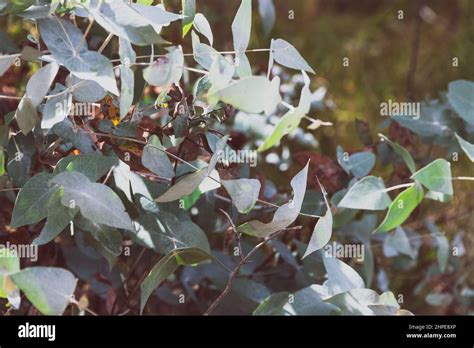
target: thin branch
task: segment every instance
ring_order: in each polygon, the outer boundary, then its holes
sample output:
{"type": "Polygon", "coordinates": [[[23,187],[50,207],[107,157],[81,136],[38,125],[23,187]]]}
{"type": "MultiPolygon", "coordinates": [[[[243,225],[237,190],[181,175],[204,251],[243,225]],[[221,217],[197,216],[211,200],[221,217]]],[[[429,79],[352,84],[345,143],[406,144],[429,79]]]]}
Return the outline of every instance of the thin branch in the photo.
{"type": "Polygon", "coordinates": [[[278,231],[271,235],[266,237],[264,240],[259,243],[244,257],[240,261],[230,275],[228,282],[226,286],[222,292],[210,306],[203,315],[210,315],[215,309],[223,300],[232,288],[233,283],[235,279],[238,275],[242,266],[250,259],[255,252],[270,241],[275,238],[283,232],[293,230],[298,230],[302,228],[302,226],[296,226],[296,227],[281,229],[283,230],[278,231]]]}

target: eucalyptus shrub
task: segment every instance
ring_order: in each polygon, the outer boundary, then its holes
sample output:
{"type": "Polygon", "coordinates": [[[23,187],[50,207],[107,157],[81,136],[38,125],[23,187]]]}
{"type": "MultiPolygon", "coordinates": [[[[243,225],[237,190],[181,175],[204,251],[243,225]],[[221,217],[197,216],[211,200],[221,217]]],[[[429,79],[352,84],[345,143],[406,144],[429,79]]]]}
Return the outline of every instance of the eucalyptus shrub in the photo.
{"type": "MultiPolygon", "coordinates": [[[[63,314],[72,303],[74,313],[155,313],[156,300],[173,305],[192,302],[197,313],[312,314],[410,314],[410,308],[401,309],[401,297],[383,286],[384,271],[379,269],[376,286],[374,244],[383,245],[385,258],[394,258],[407,267],[417,263],[422,237],[405,225],[416,208],[427,200],[441,201],[448,207],[454,195],[452,180],[474,180],[469,176],[452,177],[452,155],[460,149],[474,162],[473,128],[474,124],[474,83],[462,80],[450,83],[448,92],[437,100],[422,105],[418,120],[398,112],[391,121],[446,149],[446,158],[414,159],[407,149],[379,133],[378,152],[366,151],[349,154],[339,147],[335,158],[348,179],[345,187],[329,194],[319,181],[310,160],[306,160],[288,184],[291,194],[277,193],[274,185],[251,175],[265,152],[277,148],[283,139],[298,140],[305,128],[313,130],[333,124],[309,116],[318,107],[310,84],[315,72],[292,44],[281,38],[271,39],[267,48],[249,49],[254,1],[242,0],[231,26],[234,51],[222,53],[215,48],[211,25],[193,0],[182,0],[182,11],[175,13],[150,1],[93,0],[0,1],[0,14],[17,17],[36,26],[38,35],[28,37],[36,46],[0,56],[0,75],[14,66],[29,61],[35,68],[15,111],[4,116],[0,131],[0,172],[5,196],[15,200],[10,227],[39,226],[38,232],[33,232],[31,245],[60,251],[63,268],[36,266],[21,268],[19,255],[10,250],[0,258],[0,294],[14,310],[21,309],[20,293],[42,314],[63,314]],[[411,171],[410,181],[386,188],[384,179],[373,174],[378,155],[384,151],[411,171]],[[160,36],[164,27],[182,24],[182,36],[192,42],[192,53],[160,36]],[[247,55],[252,53],[269,55],[267,73],[255,74],[247,55]],[[89,49],[89,32],[99,26],[107,33],[98,50],[89,49]],[[232,136],[233,127],[242,129],[257,140],[242,146],[232,136]],[[97,296],[105,305],[89,308],[88,297],[97,296]],[[151,53],[141,57],[135,51],[147,49],[151,53]],[[143,92],[136,88],[138,81],[145,81],[143,92]]],[[[441,275],[457,265],[448,238],[427,219],[435,258],[429,271],[441,275]]],[[[271,0],[257,2],[265,33],[270,33],[276,15],[271,0]]]]}

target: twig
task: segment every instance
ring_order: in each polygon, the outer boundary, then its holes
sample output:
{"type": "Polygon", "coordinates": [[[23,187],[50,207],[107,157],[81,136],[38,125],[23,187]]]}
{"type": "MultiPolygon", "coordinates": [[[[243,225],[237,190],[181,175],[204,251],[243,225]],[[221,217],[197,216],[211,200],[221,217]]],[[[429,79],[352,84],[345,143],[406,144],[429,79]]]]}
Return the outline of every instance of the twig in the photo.
{"type": "Polygon", "coordinates": [[[260,248],[279,235],[283,232],[293,230],[298,230],[302,228],[302,226],[296,226],[298,227],[286,228],[278,231],[271,235],[266,237],[264,240],[259,243],[244,257],[240,261],[230,275],[228,282],[226,286],[222,292],[206,311],[203,315],[210,315],[215,309],[223,300],[232,288],[233,283],[235,279],[238,275],[242,266],[247,263],[251,256],[260,248]]]}
{"type": "Polygon", "coordinates": [[[241,260],[243,257],[243,253],[241,243],[241,237],[240,239],[241,234],[238,232],[236,227],[230,216],[225,210],[221,209],[219,209],[220,212],[224,214],[230,225],[236,237],[237,243],[238,243],[239,253],[241,260]]]}

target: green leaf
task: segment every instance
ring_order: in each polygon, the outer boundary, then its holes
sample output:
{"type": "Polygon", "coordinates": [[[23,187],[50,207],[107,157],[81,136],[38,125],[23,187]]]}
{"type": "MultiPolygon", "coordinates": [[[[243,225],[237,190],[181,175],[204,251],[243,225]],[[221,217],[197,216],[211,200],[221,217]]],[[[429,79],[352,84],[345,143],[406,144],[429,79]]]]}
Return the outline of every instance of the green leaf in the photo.
{"type": "Polygon", "coordinates": [[[79,207],[82,215],[91,221],[113,227],[132,230],[132,221],[126,212],[122,202],[115,192],[107,186],[102,184],[93,183],[85,176],[78,172],[64,172],[55,176],[52,180],[55,184],[61,185],[64,189],[64,195],[62,199],[63,206],[72,207],[79,207]]]}
{"type": "Polygon", "coordinates": [[[173,178],[175,175],[173,166],[170,161],[167,154],[164,152],[165,150],[159,139],[157,135],[152,135],[149,140],[148,144],[144,148],[142,156],[142,164],[148,169],[158,176],[165,178],[173,178]]]}
{"type": "Polygon", "coordinates": [[[405,162],[412,173],[416,172],[416,166],[414,161],[409,151],[402,146],[392,141],[388,138],[382,134],[378,134],[381,138],[389,144],[392,148],[405,162]]]}
{"type": "Polygon", "coordinates": [[[189,210],[199,199],[202,193],[198,186],[190,195],[186,196],[185,196],[181,199],[182,207],[183,210],[189,210]]]}
{"type": "Polygon", "coordinates": [[[179,268],[180,264],[179,259],[186,259],[190,257],[196,260],[204,261],[210,258],[209,254],[197,248],[193,248],[189,249],[177,249],[165,255],[150,271],[140,286],[141,288],[140,313],[143,313],[143,310],[150,296],[155,289],[159,287],[162,282],[164,281],[179,268]]]}
{"type": "MultiPolygon", "coordinates": [[[[275,127],[272,133],[259,148],[258,151],[261,152],[265,151],[276,145],[286,134],[289,134],[297,129],[304,116],[310,111],[311,105],[311,99],[310,82],[309,78],[305,72],[303,72],[303,76],[305,84],[301,92],[300,99],[298,107],[289,110],[280,120],[275,127]]],[[[276,98],[274,102],[278,102],[276,98]]]]}
{"type": "Polygon", "coordinates": [[[390,231],[394,229],[404,223],[419,204],[422,200],[424,196],[424,193],[421,185],[417,184],[413,186],[400,193],[391,204],[387,214],[381,225],[373,233],[381,233],[390,231]]]}
{"type": "Polygon", "coordinates": [[[333,218],[330,205],[327,199],[327,194],[321,183],[319,183],[321,190],[323,194],[326,206],[326,211],[325,215],[318,220],[316,224],[314,229],[306,251],[303,256],[303,258],[320,249],[324,247],[329,241],[331,239],[333,226],[333,218]]]}
{"type": "Polygon", "coordinates": [[[472,144],[468,142],[462,138],[457,134],[455,134],[456,137],[461,147],[466,154],[473,163],[474,161],[474,144],[472,144]]]}
{"type": "Polygon", "coordinates": [[[229,194],[231,198],[233,203],[241,214],[246,214],[252,210],[258,198],[261,186],[260,181],[253,179],[240,179],[236,180],[222,180],[221,182],[222,184],[229,194]]]}
{"type": "Polygon", "coordinates": [[[63,195],[63,190],[57,190],[49,200],[47,204],[48,217],[46,223],[43,228],[39,236],[36,237],[32,242],[33,245],[43,245],[50,242],[60,234],[70,223],[72,221],[78,210],[79,209],[71,209],[64,206],[61,202],[63,195]]]}
{"type": "Polygon", "coordinates": [[[447,96],[450,103],[458,115],[468,123],[474,126],[474,82],[469,81],[465,80],[458,80],[450,83],[448,88],[448,92],[447,96]]]}
{"type": "Polygon", "coordinates": [[[16,199],[13,211],[11,224],[14,228],[35,223],[43,219],[48,216],[47,204],[54,192],[59,189],[51,183],[52,175],[45,173],[40,173],[29,180],[20,191],[16,199]]]}
{"type": "Polygon", "coordinates": [[[182,37],[185,37],[191,28],[192,28],[195,15],[196,11],[196,1],[194,0],[183,0],[181,1],[182,5],[183,16],[182,25],[182,37]]]}
{"type": "MultiPolygon", "coordinates": [[[[88,177],[90,181],[95,182],[108,173],[112,167],[118,164],[117,158],[106,156],[104,156],[98,152],[93,153],[95,154],[82,154],[74,156],[67,157],[69,163],[64,162],[65,165],[67,163],[65,170],[71,172],[73,171],[78,172],[88,177]]],[[[55,173],[59,173],[57,170],[55,173]]]]}
{"type": "Polygon", "coordinates": [[[99,242],[100,247],[113,257],[119,256],[122,252],[122,237],[121,233],[117,230],[111,227],[98,223],[92,221],[85,218],[80,214],[75,221],[77,227],[82,230],[90,233],[95,240],[99,242]]]}
{"type": "Polygon", "coordinates": [[[273,59],[279,64],[292,69],[301,70],[315,74],[315,72],[308,64],[296,49],[293,45],[282,39],[273,39],[271,44],[271,48],[273,55],[273,59]]]}
{"type": "Polygon", "coordinates": [[[352,186],[339,203],[337,207],[344,208],[367,210],[384,210],[390,206],[391,202],[390,196],[387,194],[383,180],[380,178],[372,176],[368,176],[358,181],[352,186]]]}
{"type": "Polygon", "coordinates": [[[430,190],[448,195],[452,195],[453,191],[451,169],[451,164],[447,161],[443,159],[439,159],[434,161],[425,167],[421,169],[412,175],[411,178],[417,181],[423,185],[430,190]]]}
{"type": "Polygon", "coordinates": [[[28,134],[35,126],[39,120],[38,114],[36,108],[28,98],[23,97],[20,102],[17,110],[15,116],[19,127],[23,134],[28,134]]]}
{"type": "Polygon", "coordinates": [[[279,207],[276,211],[271,222],[265,223],[255,220],[250,221],[243,224],[238,227],[239,231],[253,236],[263,238],[271,234],[287,227],[293,223],[299,215],[302,205],[306,190],[309,163],[291,180],[291,186],[294,192],[293,199],[289,202],[279,207]]]}
{"type": "Polygon", "coordinates": [[[194,20],[193,25],[196,30],[207,38],[211,47],[213,44],[213,34],[210,25],[208,21],[204,15],[200,13],[197,13],[194,18],[194,20]]]}
{"type": "Polygon", "coordinates": [[[3,298],[16,297],[14,293],[16,289],[12,289],[7,278],[11,274],[13,274],[20,271],[20,260],[17,254],[14,250],[1,246],[0,249],[0,297],[3,298]]]}
{"type": "Polygon", "coordinates": [[[12,136],[7,149],[8,158],[10,159],[7,164],[8,175],[17,187],[22,187],[28,181],[31,176],[30,174],[31,170],[32,160],[36,152],[36,148],[35,139],[32,132],[25,136],[22,132],[12,136]]]}
{"type": "MultiPolygon", "coordinates": [[[[56,17],[48,17],[37,20],[40,33],[43,40],[50,51],[58,62],[66,67],[69,71],[80,79],[91,80],[96,82],[105,89],[116,95],[119,95],[112,66],[109,60],[104,56],[97,52],[87,50],[87,43],[82,41],[83,33],[76,27],[72,23],[56,17]]],[[[123,3],[120,1],[113,3],[123,3]]]]}
{"type": "Polygon", "coordinates": [[[0,150],[0,176],[6,175],[5,174],[5,153],[1,148],[0,150]]]}
{"type": "Polygon", "coordinates": [[[30,302],[42,313],[46,315],[62,315],[69,303],[75,289],[77,281],[72,273],[64,269],[49,267],[34,267],[32,268],[27,268],[10,276],[12,281],[23,291],[30,302]]]}

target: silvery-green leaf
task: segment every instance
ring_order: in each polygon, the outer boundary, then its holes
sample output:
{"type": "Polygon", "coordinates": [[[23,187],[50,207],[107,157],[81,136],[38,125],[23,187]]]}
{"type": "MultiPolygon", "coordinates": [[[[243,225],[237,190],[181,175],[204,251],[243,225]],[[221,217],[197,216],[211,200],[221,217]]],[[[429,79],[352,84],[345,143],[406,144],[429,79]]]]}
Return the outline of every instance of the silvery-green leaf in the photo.
{"type": "Polygon", "coordinates": [[[22,187],[28,181],[31,176],[30,171],[32,164],[32,159],[36,152],[36,148],[35,139],[32,133],[29,133],[26,137],[22,132],[16,135],[13,135],[11,140],[8,145],[7,152],[9,160],[7,164],[7,169],[8,175],[13,181],[16,187],[22,187]]]}
{"type": "Polygon", "coordinates": [[[238,179],[236,180],[222,180],[221,182],[229,194],[232,200],[232,202],[237,208],[240,213],[246,214],[251,211],[256,202],[257,201],[261,186],[260,181],[253,179],[238,179]]]}
{"type": "MultiPolygon", "coordinates": [[[[304,71],[302,73],[305,84],[302,88],[298,107],[289,110],[280,120],[276,125],[270,136],[268,136],[264,143],[259,147],[258,151],[261,152],[265,151],[276,145],[284,136],[296,130],[304,116],[310,111],[311,105],[311,99],[312,95],[310,89],[310,79],[304,71]]],[[[276,93],[276,85],[272,84],[272,88],[276,93]]]]}
{"type": "MultiPolygon", "coordinates": [[[[274,110],[281,100],[279,93],[272,84],[266,77],[258,76],[251,76],[242,78],[232,83],[226,87],[216,92],[216,95],[224,102],[233,106],[242,111],[250,113],[259,113],[274,110]]],[[[274,81],[279,82],[279,80],[274,81]]]]}
{"type": "Polygon", "coordinates": [[[211,47],[213,44],[213,34],[210,25],[208,21],[204,15],[198,12],[195,16],[194,20],[193,25],[196,30],[207,38],[211,47]]]}
{"type": "Polygon", "coordinates": [[[183,17],[182,24],[182,37],[185,37],[189,31],[192,27],[195,16],[196,10],[196,0],[181,0],[182,6],[183,17]]]}
{"type": "Polygon", "coordinates": [[[26,87],[26,95],[34,106],[38,106],[42,101],[46,95],[53,81],[56,76],[59,69],[59,65],[55,63],[51,63],[46,65],[36,72],[29,80],[26,87]]]}
{"type": "Polygon", "coordinates": [[[286,41],[281,39],[275,39],[277,40],[272,40],[271,49],[273,53],[273,57],[276,62],[286,67],[298,70],[303,70],[315,74],[314,70],[312,69],[296,49],[295,47],[286,41]]]}
{"type": "Polygon", "coordinates": [[[336,295],[326,300],[326,302],[331,303],[342,309],[340,314],[345,315],[394,315],[398,313],[399,305],[394,297],[392,293],[386,293],[379,295],[373,290],[363,288],[365,289],[353,289],[336,295]]]}
{"type": "Polygon", "coordinates": [[[125,39],[121,38],[119,40],[119,52],[120,60],[122,65],[120,68],[121,85],[120,106],[120,119],[123,119],[127,114],[130,108],[133,103],[134,93],[134,73],[128,64],[132,64],[136,62],[136,55],[129,41],[125,39]]]}
{"type": "Polygon", "coordinates": [[[343,150],[339,145],[337,148],[337,156],[338,162],[348,174],[351,174],[357,178],[360,178],[368,175],[373,168],[376,160],[375,155],[371,152],[359,152],[348,156],[348,154],[343,152],[343,150]]]}
{"type": "Polygon", "coordinates": [[[170,48],[165,58],[160,58],[152,65],[143,70],[143,78],[152,86],[163,87],[171,85],[173,83],[177,84],[182,77],[184,62],[184,58],[181,46],[170,48]]]}
{"type": "Polygon", "coordinates": [[[432,162],[412,175],[411,178],[421,183],[430,190],[437,192],[443,193],[448,195],[452,195],[453,191],[451,169],[451,164],[447,161],[443,159],[439,159],[432,162]]]}
{"type": "Polygon", "coordinates": [[[450,103],[459,116],[463,119],[469,124],[474,125],[474,82],[469,81],[465,80],[457,80],[450,83],[448,88],[448,92],[447,96],[450,103]]]}
{"type": "MultiPolygon", "coordinates": [[[[38,20],[39,31],[43,40],[50,51],[58,62],[66,67],[69,71],[80,79],[91,80],[97,82],[100,86],[114,94],[119,95],[112,66],[109,59],[97,52],[87,50],[87,43],[82,40],[83,35],[81,31],[71,23],[62,19],[55,17],[46,17],[38,20]]],[[[116,3],[121,3],[121,1],[117,1],[116,3]]]]}
{"type": "Polygon", "coordinates": [[[136,238],[145,246],[152,249],[161,254],[166,254],[174,249],[191,248],[198,248],[210,253],[210,247],[206,235],[198,225],[189,220],[180,221],[177,216],[167,212],[161,211],[155,214],[148,214],[140,216],[134,223],[136,230],[136,238]]]}
{"type": "Polygon", "coordinates": [[[171,23],[182,18],[181,15],[166,11],[162,3],[155,6],[148,6],[140,4],[131,3],[132,8],[140,13],[143,17],[147,19],[149,23],[154,29],[157,34],[160,33],[163,26],[167,26],[171,23]]]}
{"type": "Polygon", "coordinates": [[[15,55],[0,55],[0,77],[7,71],[17,58],[19,56],[15,55]]]}
{"type": "Polygon", "coordinates": [[[123,162],[119,160],[118,165],[114,167],[113,174],[114,176],[115,186],[125,194],[129,201],[133,202],[133,196],[136,194],[140,195],[152,201],[152,196],[144,181],[142,177],[130,170],[129,166],[123,162]]]}
{"type": "Polygon", "coordinates": [[[54,125],[51,131],[59,137],[72,143],[81,153],[86,154],[90,154],[95,152],[96,148],[94,141],[92,139],[90,134],[85,131],[81,128],[75,127],[67,117],[65,120],[61,122],[54,125]]]}
{"type": "MultiPolygon", "coordinates": [[[[69,93],[62,93],[61,95],[48,99],[44,106],[42,114],[41,127],[43,129],[51,129],[54,125],[63,121],[69,114],[72,107],[72,95],[69,93]]],[[[65,87],[58,83],[54,89],[53,88],[52,94],[56,94],[64,91],[65,87]]]]}
{"type": "Polygon", "coordinates": [[[181,261],[190,257],[196,262],[203,261],[211,257],[208,253],[197,248],[187,248],[183,249],[175,249],[166,255],[153,267],[144,280],[141,285],[140,313],[142,313],[147,301],[154,290],[164,281],[179,268],[180,264],[178,261],[178,256],[181,261]]]}
{"type": "Polygon", "coordinates": [[[365,287],[363,279],[360,276],[354,269],[342,261],[336,258],[331,256],[327,256],[323,253],[324,256],[323,259],[326,270],[327,271],[328,279],[325,284],[327,287],[330,295],[334,295],[348,291],[354,289],[363,288],[365,287]]]}
{"type": "Polygon", "coordinates": [[[71,207],[71,205],[79,208],[82,215],[91,221],[113,227],[132,230],[132,221],[126,212],[122,202],[115,192],[107,186],[102,184],[93,183],[85,176],[77,172],[64,172],[55,176],[52,181],[64,188],[64,195],[62,199],[63,206],[71,207]]]}
{"type": "Polygon", "coordinates": [[[236,54],[235,63],[235,69],[239,77],[243,78],[244,77],[252,76],[252,71],[249,60],[248,59],[245,53],[238,53],[236,54]]]}
{"type": "Polygon", "coordinates": [[[315,226],[310,240],[307,248],[303,256],[303,258],[320,249],[324,247],[329,241],[331,239],[333,226],[333,218],[330,205],[327,199],[327,194],[323,186],[319,183],[321,190],[323,194],[326,206],[326,211],[325,215],[318,220],[315,226]]]}
{"type": "Polygon", "coordinates": [[[73,89],[73,96],[76,101],[80,102],[89,103],[93,103],[102,100],[105,96],[107,94],[104,88],[101,87],[97,82],[89,80],[83,80],[71,74],[66,78],[66,85],[73,89]]]}
{"type": "Polygon", "coordinates": [[[58,236],[71,222],[79,209],[71,209],[63,205],[61,201],[64,193],[60,190],[56,190],[48,201],[46,206],[47,206],[48,215],[47,220],[41,232],[32,242],[33,245],[43,245],[48,243],[58,236]]]}
{"type": "Polygon", "coordinates": [[[64,269],[51,267],[34,267],[27,268],[10,276],[12,281],[23,291],[30,302],[42,313],[46,315],[62,315],[69,303],[76,287],[77,280],[72,273],[64,269]]]}
{"type": "Polygon", "coordinates": [[[291,180],[291,186],[294,193],[293,198],[290,202],[279,207],[276,211],[271,222],[265,223],[255,220],[250,221],[243,224],[238,227],[239,231],[250,235],[262,238],[287,227],[293,223],[299,215],[306,190],[307,177],[309,163],[291,180]]]}
{"type": "Polygon", "coordinates": [[[152,135],[150,138],[148,143],[145,147],[142,154],[142,164],[148,169],[158,176],[165,178],[173,178],[175,175],[173,166],[167,155],[164,151],[165,150],[159,139],[157,135],[152,135]]]}
{"type": "Polygon", "coordinates": [[[413,174],[416,170],[416,166],[414,161],[409,151],[402,146],[392,141],[388,138],[381,134],[379,134],[380,137],[389,144],[396,153],[403,159],[410,170],[413,174]]]}
{"type": "Polygon", "coordinates": [[[339,202],[338,207],[354,209],[371,210],[384,210],[390,206],[391,200],[386,191],[384,183],[382,179],[374,176],[368,176],[356,182],[349,190],[341,201],[339,202]]]}
{"type": "Polygon", "coordinates": [[[192,40],[193,56],[195,61],[203,67],[208,70],[210,69],[213,61],[217,58],[222,65],[226,64],[230,65],[230,63],[216,50],[212,47],[206,44],[200,42],[199,36],[193,31],[191,32],[192,40]]]}
{"type": "Polygon", "coordinates": [[[120,69],[121,86],[120,105],[120,119],[122,120],[127,114],[130,108],[133,103],[134,93],[134,74],[133,70],[126,66],[121,66],[120,69]]]}
{"type": "Polygon", "coordinates": [[[52,175],[47,173],[40,173],[40,174],[33,176],[23,187],[18,194],[13,211],[11,224],[14,228],[35,223],[45,218],[48,214],[47,203],[55,191],[57,191],[57,187],[51,184],[52,175]]]}
{"type": "Polygon", "coordinates": [[[396,115],[391,118],[396,121],[404,127],[423,137],[427,137],[433,139],[441,137],[451,137],[452,133],[452,129],[455,129],[455,117],[450,116],[450,107],[445,103],[441,103],[439,100],[428,103],[421,103],[420,113],[420,117],[417,119],[411,116],[401,115],[396,115]]]}
{"type": "Polygon", "coordinates": [[[387,246],[395,250],[399,253],[406,255],[412,258],[415,258],[415,253],[405,232],[401,227],[397,227],[395,232],[393,232],[386,237],[384,241],[384,248],[387,246]]]}
{"type": "Polygon", "coordinates": [[[240,6],[232,24],[233,43],[235,51],[239,52],[243,52],[247,50],[250,38],[251,31],[252,17],[252,0],[242,0],[240,6]]]}
{"type": "Polygon", "coordinates": [[[276,18],[276,14],[275,7],[273,3],[273,0],[259,0],[259,11],[262,21],[264,34],[267,36],[269,35],[274,25],[276,18]]]}
{"type": "Polygon", "coordinates": [[[105,156],[99,153],[100,152],[96,152],[92,154],[83,154],[67,157],[60,162],[57,167],[65,165],[64,170],[55,170],[54,174],[58,174],[63,171],[73,171],[78,172],[86,176],[93,182],[95,182],[103,176],[108,173],[113,166],[117,164],[117,158],[113,157],[105,156]],[[68,161],[63,163],[65,159],[69,159],[68,161]]]}
{"type": "MultiPolygon", "coordinates": [[[[98,0],[91,0],[87,9],[94,18],[96,22],[109,32],[119,37],[126,39],[136,45],[148,45],[164,43],[164,41],[158,34],[155,29],[153,24],[159,25],[161,23],[152,23],[150,19],[146,17],[142,14],[140,5],[135,5],[135,8],[126,2],[122,1],[114,1],[106,2],[98,0]]],[[[156,11],[162,11],[159,8],[155,9],[147,6],[149,12],[147,16],[156,17],[156,11]]],[[[162,28],[158,26],[158,32],[162,28]]]]}
{"type": "Polygon", "coordinates": [[[435,237],[438,249],[437,256],[438,264],[441,272],[445,272],[447,266],[449,255],[449,243],[445,235],[441,234],[437,234],[439,235],[435,235],[435,237]]]}
{"type": "Polygon", "coordinates": [[[32,131],[35,126],[39,120],[38,114],[35,105],[31,102],[29,98],[25,96],[21,99],[16,112],[15,117],[17,121],[19,127],[23,134],[27,134],[32,131]]]}
{"type": "Polygon", "coordinates": [[[456,133],[456,137],[461,147],[466,154],[473,163],[474,161],[474,144],[472,144],[468,142],[461,137],[456,133]]]}

